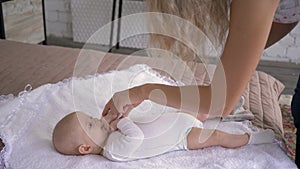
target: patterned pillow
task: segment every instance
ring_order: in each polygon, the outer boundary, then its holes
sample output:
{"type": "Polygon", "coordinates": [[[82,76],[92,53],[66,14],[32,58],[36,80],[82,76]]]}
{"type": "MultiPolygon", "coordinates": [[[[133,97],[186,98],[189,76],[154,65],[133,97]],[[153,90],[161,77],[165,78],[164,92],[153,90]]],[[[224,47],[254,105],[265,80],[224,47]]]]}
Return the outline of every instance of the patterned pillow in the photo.
{"type": "MultiPolygon", "coordinates": [[[[259,71],[255,71],[252,76],[243,94],[245,101],[244,108],[251,111],[255,117],[252,121],[255,126],[262,128],[268,128],[273,129],[276,134],[277,139],[281,140],[283,136],[283,132],[282,115],[279,104],[279,99],[280,95],[284,88],[284,86],[281,82],[270,75],[266,73],[259,71]]],[[[199,85],[204,85],[209,84],[210,80],[208,74],[213,74],[214,70],[216,66],[210,64],[206,66],[202,64],[197,64],[197,67],[195,71],[195,75],[199,85]]]]}
{"type": "Polygon", "coordinates": [[[284,88],[284,86],[281,82],[270,75],[260,71],[255,71],[246,89],[243,94],[245,98],[245,103],[243,108],[248,109],[253,113],[255,117],[253,121],[252,121],[255,126],[263,128],[270,128],[274,130],[278,139],[282,139],[283,135],[283,130],[282,115],[279,103],[279,99],[280,95],[284,88]]]}

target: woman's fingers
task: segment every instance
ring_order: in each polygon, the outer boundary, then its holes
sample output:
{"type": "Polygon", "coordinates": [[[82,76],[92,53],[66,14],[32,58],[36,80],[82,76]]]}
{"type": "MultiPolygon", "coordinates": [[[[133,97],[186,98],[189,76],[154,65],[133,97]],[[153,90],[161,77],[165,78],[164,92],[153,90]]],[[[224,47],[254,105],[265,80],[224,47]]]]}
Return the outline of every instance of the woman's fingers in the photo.
{"type": "Polygon", "coordinates": [[[108,113],[110,109],[112,101],[112,100],[113,99],[109,100],[107,104],[106,104],[104,109],[102,113],[102,116],[106,116],[108,113]]]}
{"type": "Polygon", "coordinates": [[[106,116],[109,114],[115,117],[119,114],[122,114],[123,116],[127,116],[130,111],[135,107],[139,105],[143,100],[143,97],[141,97],[141,90],[137,87],[135,87],[128,90],[120,91],[121,92],[116,92],[113,96],[108,102],[105,106],[105,107],[102,113],[102,116],[106,116]],[[129,99],[129,95],[130,93],[130,97],[129,99]]]}
{"type": "Polygon", "coordinates": [[[103,117],[105,119],[108,124],[109,124],[114,120],[114,116],[109,112],[103,117]]]}
{"type": "Polygon", "coordinates": [[[109,113],[114,115],[115,116],[121,113],[122,113],[124,112],[120,112],[116,107],[115,102],[114,104],[113,100],[110,106],[110,112],[109,113]]]}
{"type": "Polygon", "coordinates": [[[121,116],[122,118],[122,114],[110,113],[110,112],[105,116],[103,117],[106,121],[109,125],[110,124],[115,120],[120,118],[121,116]]]}
{"type": "Polygon", "coordinates": [[[134,108],[137,106],[131,105],[127,105],[123,107],[124,113],[123,114],[124,116],[128,116],[129,112],[134,108]]]}
{"type": "Polygon", "coordinates": [[[110,127],[112,130],[113,131],[117,130],[117,126],[118,122],[124,117],[120,117],[120,118],[114,120],[110,123],[110,127]]]}

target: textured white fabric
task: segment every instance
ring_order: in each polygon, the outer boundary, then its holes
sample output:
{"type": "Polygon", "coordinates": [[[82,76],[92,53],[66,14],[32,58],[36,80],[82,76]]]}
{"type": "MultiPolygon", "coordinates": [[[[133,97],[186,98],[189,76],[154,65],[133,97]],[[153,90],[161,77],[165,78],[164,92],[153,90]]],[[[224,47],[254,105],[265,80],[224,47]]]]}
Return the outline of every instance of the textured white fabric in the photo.
{"type": "Polygon", "coordinates": [[[272,143],[275,137],[273,130],[269,129],[265,129],[267,130],[262,130],[264,131],[250,133],[250,136],[248,144],[257,144],[272,143]]]}
{"type": "MultiPolygon", "coordinates": [[[[275,168],[292,169],[297,167],[294,164],[287,156],[277,143],[260,145],[249,145],[235,149],[227,149],[219,147],[214,147],[193,151],[178,151],[157,156],[152,158],[128,162],[119,163],[110,161],[98,155],[76,156],[67,156],[60,154],[55,151],[51,141],[53,128],[58,121],[67,114],[75,110],[80,110],[94,116],[99,117],[104,105],[114,92],[136,85],[148,82],[152,82],[168,84],[177,84],[167,79],[160,77],[146,65],[137,65],[126,70],[91,76],[84,79],[77,79],[69,80],[55,84],[47,84],[1,104],[0,111],[0,135],[6,145],[1,154],[7,168],[18,169],[28,168],[33,169],[39,168],[48,169],[73,168],[71,169],[88,168],[175,168],[230,168],[228,169],[241,168],[275,168]]],[[[145,112],[149,109],[155,108],[158,113],[172,110],[165,107],[152,104],[145,102],[144,106],[134,112],[132,116],[138,113],[145,112]]],[[[246,122],[226,122],[226,124],[219,124],[220,128],[225,129],[235,129],[237,133],[241,128],[248,126],[246,122]]],[[[157,113],[149,113],[148,115],[153,118],[157,117],[157,113]]]]}

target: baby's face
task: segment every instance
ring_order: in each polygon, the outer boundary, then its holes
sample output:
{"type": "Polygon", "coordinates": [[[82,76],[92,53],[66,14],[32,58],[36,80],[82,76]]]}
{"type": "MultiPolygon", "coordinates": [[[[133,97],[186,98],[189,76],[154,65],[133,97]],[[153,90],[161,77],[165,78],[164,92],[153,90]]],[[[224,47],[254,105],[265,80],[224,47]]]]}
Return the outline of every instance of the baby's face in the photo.
{"type": "Polygon", "coordinates": [[[105,144],[105,142],[111,132],[110,127],[106,120],[102,117],[101,119],[95,118],[92,117],[86,114],[81,112],[77,112],[77,116],[79,123],[79,124],[85,133],[83,136],[89,137],[96,145],[102,148],[105,144]]]}

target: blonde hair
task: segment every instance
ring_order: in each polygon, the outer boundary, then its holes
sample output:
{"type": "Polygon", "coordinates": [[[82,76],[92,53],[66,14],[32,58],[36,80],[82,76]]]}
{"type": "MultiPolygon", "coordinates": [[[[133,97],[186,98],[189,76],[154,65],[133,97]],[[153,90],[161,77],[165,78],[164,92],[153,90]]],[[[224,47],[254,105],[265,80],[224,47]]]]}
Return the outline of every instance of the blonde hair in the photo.
{"type": "MultiPolygon", "coordinates": [[[[226,39],[229,22],[228,16],[229,12],[229,0],[146,0],[146,10],[149,12],[158,12],[177,16],[183,19],[188,21],[194,25],[202,31],[211,42],[215,48],[223,48],[225,39],[226,39]]],[[[151,48],[158,48],[170,51],[180,55],[184,60],[188,60],[195,59],[197,53],[191,49],[186,45],[174,38],[158,34],[150,34],[148,46],[151,48]]],[[[197,38],[192,36],[189,29],[187,25],[174,23],[168,19],[163,17],[151,17],[148,21],[148,28],[155,32],[158,30],[164,34],[164,31],[167,35],[170,32],[180,38],[186,36],[183,38],[197,38]]],[[[193,44],[196,45],[202,45],[200,44],[193,44]]]]}

